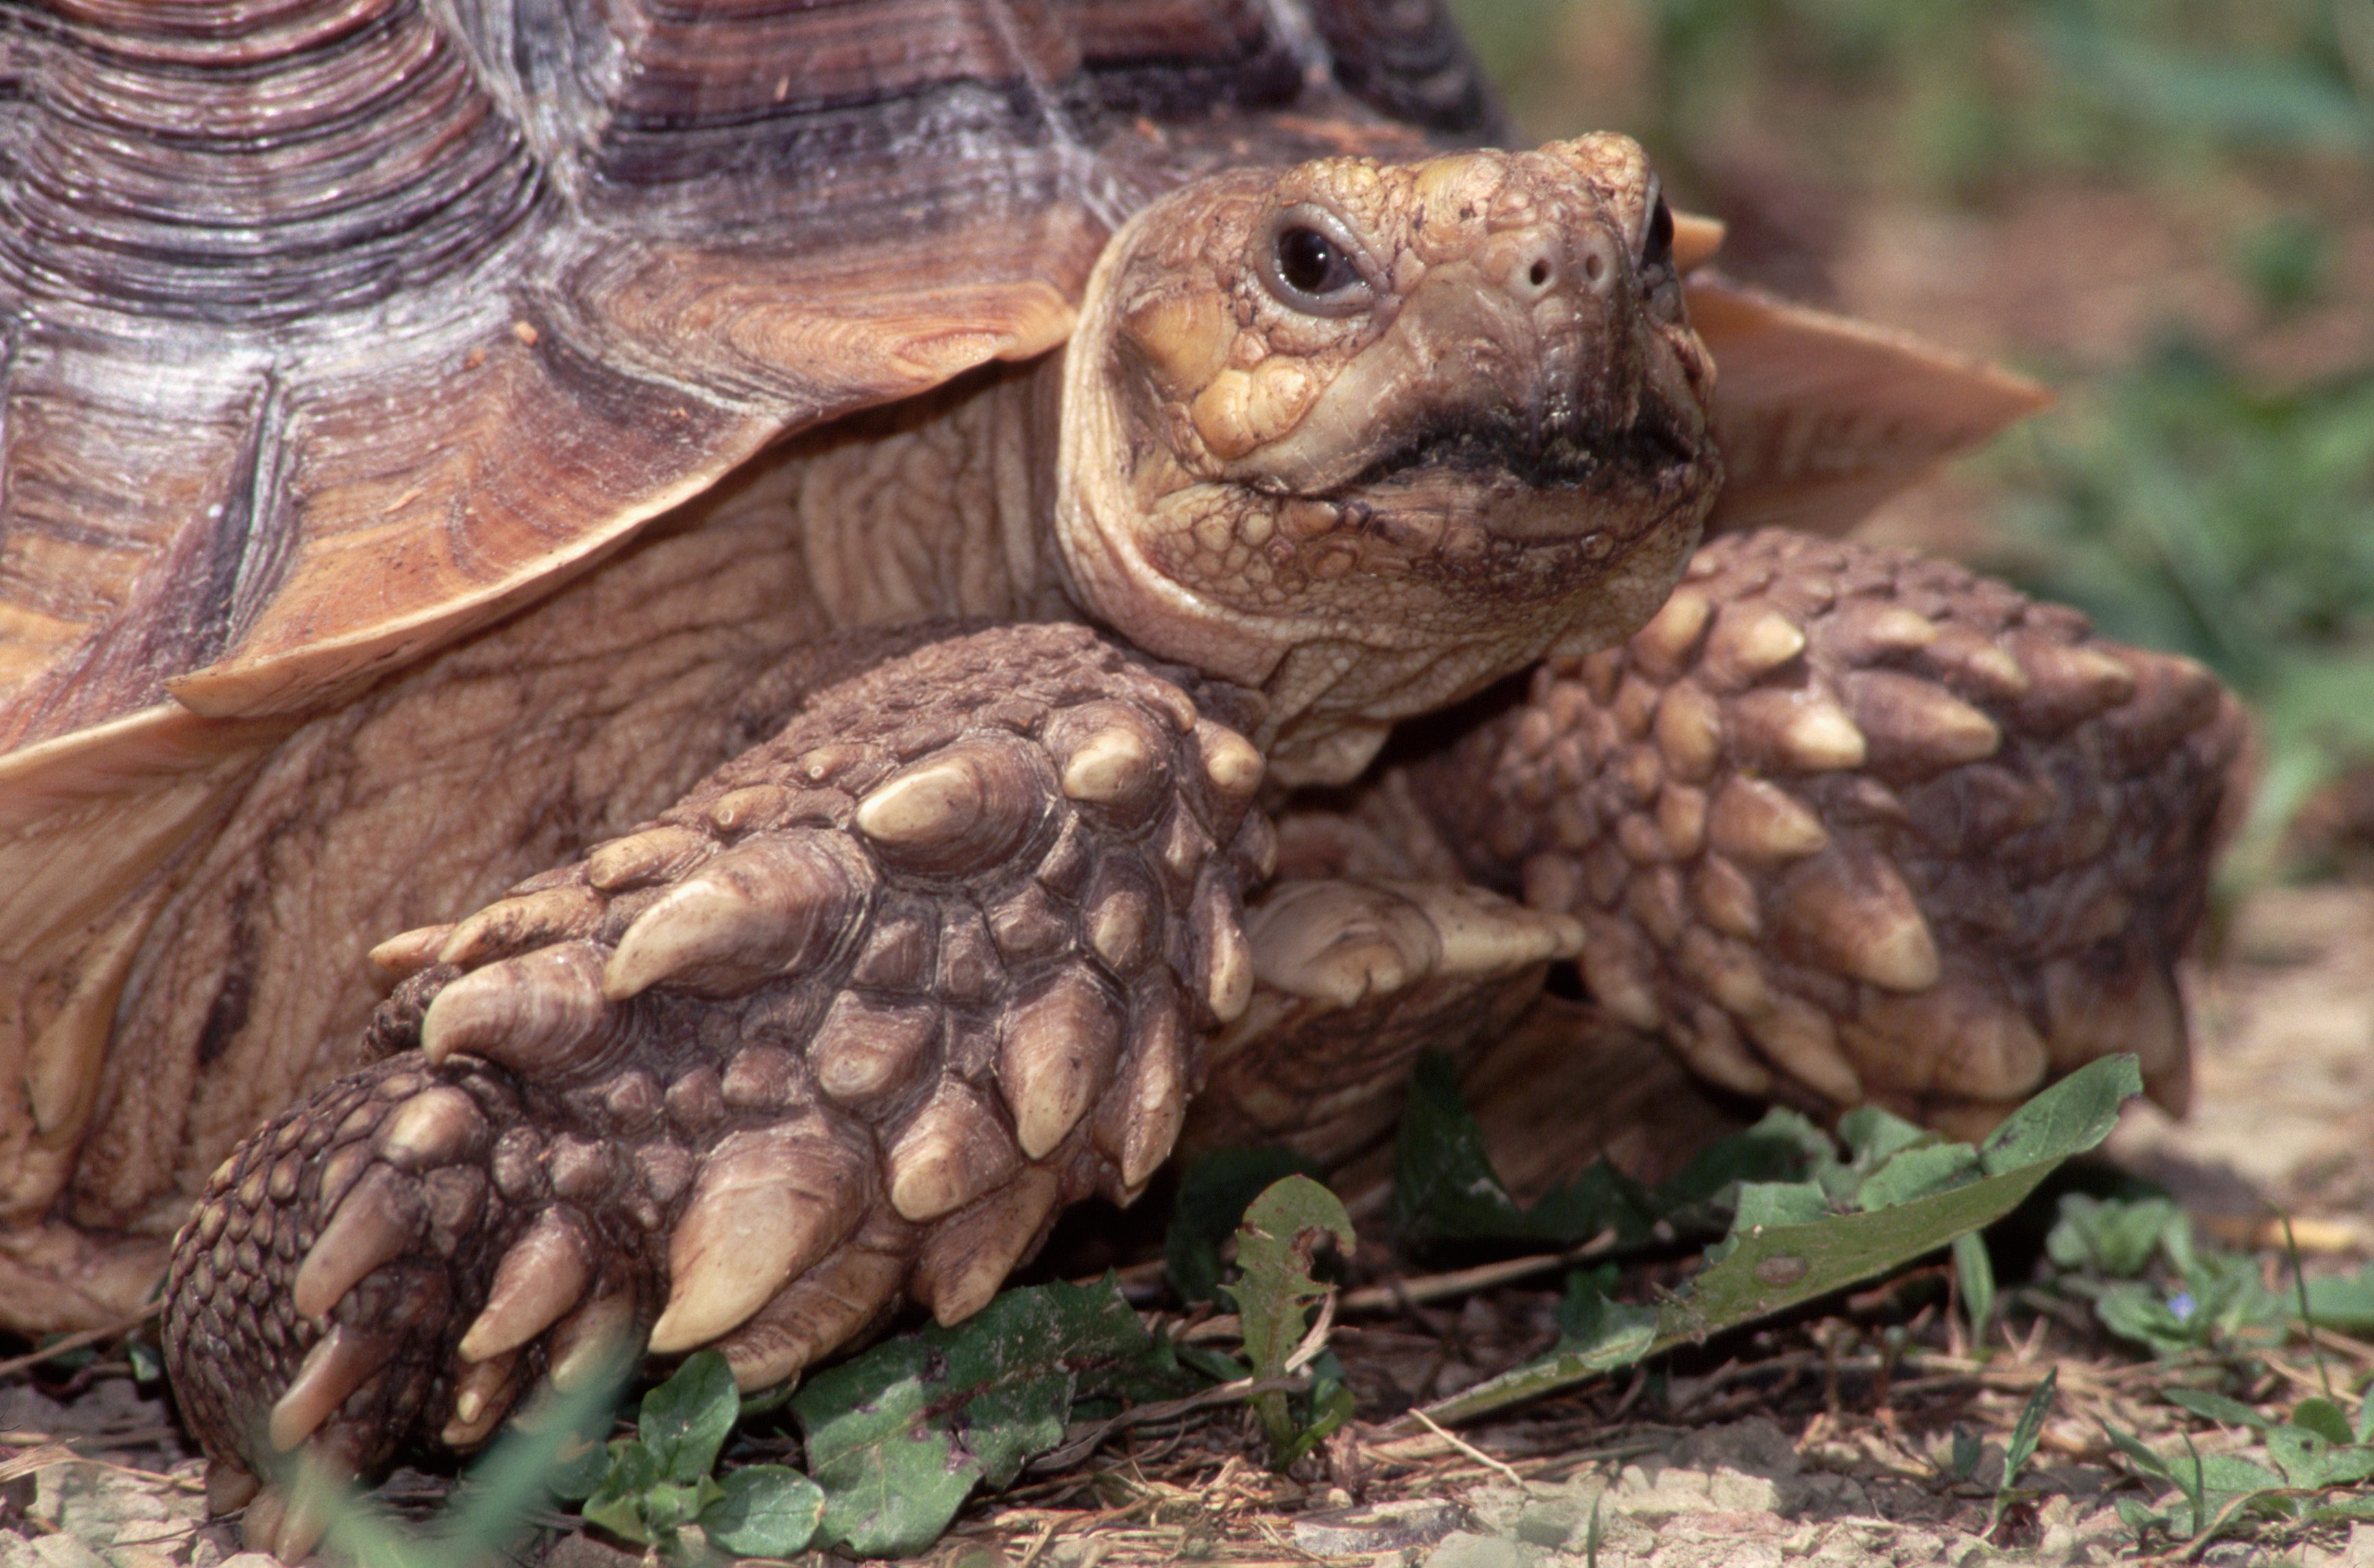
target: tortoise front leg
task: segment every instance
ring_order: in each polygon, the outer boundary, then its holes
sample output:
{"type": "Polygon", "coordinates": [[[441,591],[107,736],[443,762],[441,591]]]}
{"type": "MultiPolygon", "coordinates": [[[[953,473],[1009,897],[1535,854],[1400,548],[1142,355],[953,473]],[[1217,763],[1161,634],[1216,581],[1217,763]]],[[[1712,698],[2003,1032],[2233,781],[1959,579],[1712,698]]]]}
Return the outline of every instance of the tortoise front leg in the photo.
{"type": "Polygon", "coordinates": [[[1625,645],[1537,669],[1527,698],[1385,784],[1437,830],[1468,874],[1583,921],[1583,972],[1594,999],[1627,1023],[1667,1035],[1695,1069],[1727,1088],[1827,1109],[1871,1101],[1968,1136],[1984,1130],[2050,1077],[2106,1053],[2134,1051],[2152,1095],[2175,1110],[2187,1095],[2189,1051],[2172,970],[2198,922],[2244,727],[2236,703],[2199,665],[2094,638],[2082,617],[1938,560],[1773,531],[1722,538],[1703,548],[1665,608],[1625,645]]]}
{"type": "MultiPolygon", "coordinates": [[[[417,968],[373,1025],[395,1055],[333,1085],[243,1144],[219,1170],[175,1249],[165,1337],[182,1409],[217,1465],[224,1503],[301,1449],[357,1472],[380,1465],[409,1436],[476,1445],[539,1379],[567,1384],[608,1351],[722,1350],[746,1388],[787,1378],[912,1298],[950,1322],[975,1312],[1076,1197],[1132,1197],[1168,1154],[1201,1069],[1201,1032],[1242,1012],[1253,984],[1240,890],[1267,867],[1275,838],[1252,803],[1263,769],[1231,699],[1071,627],[1010,626],[929,644],[820,692],[775,739],[728,763],[657,821],[453,925],[397,939],[384,956],[417,968]]],[[[300,1556],[321,1528],[268,1493],[250,1515],[255,1543],[300,1556]]]]}

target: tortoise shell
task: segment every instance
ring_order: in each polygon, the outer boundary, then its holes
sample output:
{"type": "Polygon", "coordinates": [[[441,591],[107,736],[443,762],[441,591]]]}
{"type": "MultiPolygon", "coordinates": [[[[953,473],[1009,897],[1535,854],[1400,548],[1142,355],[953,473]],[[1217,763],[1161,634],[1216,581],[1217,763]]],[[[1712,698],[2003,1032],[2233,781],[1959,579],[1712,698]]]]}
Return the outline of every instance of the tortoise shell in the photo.
{"type": "MultiPolygon", "coordinates": [[[[55,0],[0,10],[0,1072],[25,1092],[0,1097],[0,1220],[22,1225],[50,1212],[99,1102],[94,1067],[170,880],[272,746],[299,725],[582,573],[775,440],[852,411],[914,395],[991,360],[1032,358],[1060,345],[1105,237],[1153,195],[1211,170],[1355,151],[1406,159],[1439,146],[1505,139],[1488,91],[1436,0],[606,0],[599,6],[390,0],[55,0]]],[[[2032,406],[2027,385],[1701,277],[1691,301],[1729,386],[1717,411],[1741,520],[1841,520],[1910,473],[2032,406]]],[[[56,1281],[25,1232],[0,1260],[0,1320],[50,1321],[56,1281]]]]}

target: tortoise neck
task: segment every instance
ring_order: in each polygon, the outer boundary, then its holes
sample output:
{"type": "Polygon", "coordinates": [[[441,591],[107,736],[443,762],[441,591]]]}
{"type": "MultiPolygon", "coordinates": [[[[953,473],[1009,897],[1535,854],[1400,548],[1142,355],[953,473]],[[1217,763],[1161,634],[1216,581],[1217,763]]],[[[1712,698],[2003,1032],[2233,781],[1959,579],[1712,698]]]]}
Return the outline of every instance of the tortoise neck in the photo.
{"type": "Polygon", "coordinates": [[[847,419],[794,442],[779,468],[797,520],[800,546],[819,610],[835,629],[945,618],[1051,621],[1084,619],[1067,590],[1052,537],[1055,469],[1057,375],[1044,360],[985,366],[928,395],[847,419]]]}

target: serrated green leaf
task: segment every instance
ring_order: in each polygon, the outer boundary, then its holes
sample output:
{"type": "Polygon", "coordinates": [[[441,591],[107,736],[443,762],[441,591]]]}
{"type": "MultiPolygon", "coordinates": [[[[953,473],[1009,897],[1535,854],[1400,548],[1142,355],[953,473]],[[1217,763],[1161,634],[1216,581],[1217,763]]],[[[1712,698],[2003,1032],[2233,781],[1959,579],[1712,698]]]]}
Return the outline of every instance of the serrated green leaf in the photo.
{"type": "Polygon", "coordinates": [[[723,1354],[704,1350],[688,1358],[675,1373],[645,1395],[640,1407],[639,1435],[664,1477],[688,1486],[709,1475],[740,1410],[740,1399],[734,1375],[723,1354]]]}
{"type": "MultiPolygon", "coordinates": [[[[1990,1139],[1985,1176],[1875,1212],[1828,1214],[1804,1223],[1742,1223],[1708,1255],[1708,1267],[1659,1309],[1657,1329],[1645,1344],[1616,1352],[1566,1344],[1428,1409],[1428,1415],[1440,1421],[1467,1420],[1595,1375],[1663,1349],[1759,1318],[1892,1270],[2001,1218],[2027,1198],[2061,1161],[2106,1138],[2116,1115],[2102,1114],[2101,1098],[2129,1085],[2141,1091],[2133,1056],[2098,1060],[2043,1091],[2004,1124],[2020,1123],[2014,1138],[1990,1139]]],[[[1819,1190],[1804,1184],[1753,1184],[1741,1191],[1741,1219],[1747,1222],[1760,1208],[1774,1213],[1804,1212],[1819,1190]]]]}
{"type": "Polygon", "coordinates": [[[1057,1284],[1005,1291],[970,1321],[952,1327],[933,1326],[891,1340],[813,1379],[792,1402],[805,1436],[810,1476],[827,1494],[818,1542],[845,1545],[860,1555],[895,1555],[919,1550],[935,1540],[977,1483],[1007,1485],[1028,1458],[1060,1443],[1074,1397],[1088,1390],[1134,1399],[1181,1393],[1193,1381],[1149,1335],[1110,1279],[1092,1286],[1057,1284]]]}
{"type": "MultiPolygon", "coordinates": [[[[1347,1256],[1357,1239],[1341,1201],[1323,1185],[1307,1177],[1292,1176],[1275,1184],[1248,1207],[1237,1235],[1237,1259],[1242,1276],[1236,1285],[1222,1287],[1238,1307],[1245,1354],[1258,1380],[1278,1378],[1307,1329],[1306,1307],[1327,1292],[1310,1272],[1319,1249],[1331,1242],[1347,1256]]],[[[1274,1391],[1259,1395],[1253,1402],[1268,1436],[1273,1468],[1284,1468],[1299,1435],[1285,1392],[1274,1391]]]]}
{"type": "Polygon", "coordinates": [[[1316,1163],[1283,1147],[1218,1149],[1194,1159],[1182,1173],[1165,1239],[1166,1270],[1182,1301],[1216,1301],[1224,1268],[1221,1247],[1233,1234],[1248,1205],[1268,1186],[1288,1175],[1320,1176],[1316,1163]]]}
{"type": "Polygon", "coordinates": [[[1492,1168],[1482,1131],[1459,1092],[1456,1063],[1442,1052],[1427,1052],[1414,1064],[1408,1096],[1396,1133],[1393,1210],[1393,1232],[1405,1244],[1442,1240],[1528,1242],[1549,1245],[1574,1245],[1613,1229],[1627,1238],[1645,1234],[1651,1221],[1643,1190],[1603,1160],[1528,1208],[1510,1195],[1492,1168]]]}
{"type": "Polygon", "coordinates": [[[2228,1425],[2240,1426],[2261,1434],[2268,1431],[2272,1423],[2253,1408],[2213,1392],[2179,1386],[2170,1386],[2161,1390],[2162,1396],[2171,1403],[2211,1421],[2228,1425]]]}
{"type": "Polygon", "coordinates": [[[749,1465],[729,1471],[720,1481],[720,1494],[699,1513],[700,1526],[711,1542],[738,1554],[783,1558],[804,1550],[814,1537],[825,1513],[825,1493],[812,1480],[789,1468],[776,1465],[749,1465]]]}

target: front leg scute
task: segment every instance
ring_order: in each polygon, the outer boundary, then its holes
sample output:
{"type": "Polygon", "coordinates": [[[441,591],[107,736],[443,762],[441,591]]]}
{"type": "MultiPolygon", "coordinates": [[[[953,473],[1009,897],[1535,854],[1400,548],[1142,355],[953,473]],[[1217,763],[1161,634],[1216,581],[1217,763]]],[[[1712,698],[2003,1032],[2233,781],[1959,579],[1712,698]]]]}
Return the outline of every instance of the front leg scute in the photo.
{"type": "MultiPolygon", "coordinates": [[[[1129,1199],[1167,1155],[1202,1072],[1202,1035],[1242,1011],[1252,983],[1241,895],[1274,854],[1241,693],[1201,688],[1074,627],[1004,627],[929,644],[813,697],[782,735],[729,763],[662,817],[459,923],[388,942],[380,958],[412,970],[374,1029],[399,1054],[327,1090],[235,1152],[177,1246],[167,1339],[192,1424],[218,1460],[261,1474],[302,1445],[358,1471],[384,1462],[404,1432],[480,1443],[540,1379],[562,1382],[621,1342],[669,1355],[714,1345],[747,1388],[790,1377],[913,1299],[950,1323],[975,1312],[1042,1240],[1061,1207],[1096,1191],[1129,1199]]],[[[301,1546],[277,1515],[266,1545],[301,1546]]]]}

